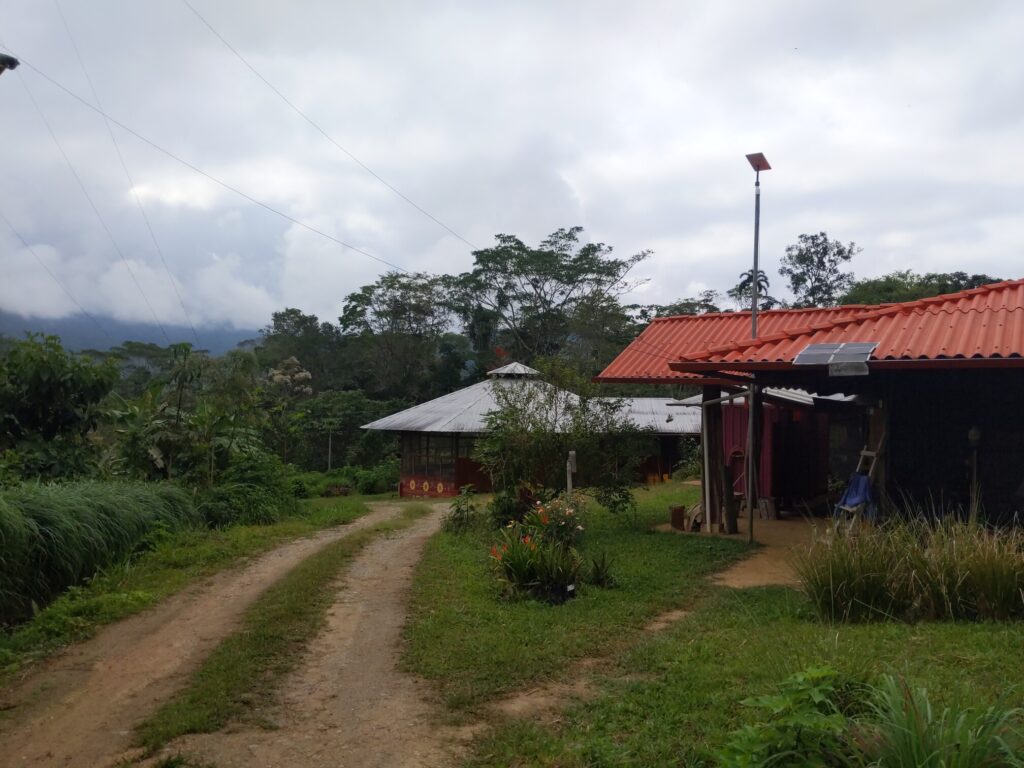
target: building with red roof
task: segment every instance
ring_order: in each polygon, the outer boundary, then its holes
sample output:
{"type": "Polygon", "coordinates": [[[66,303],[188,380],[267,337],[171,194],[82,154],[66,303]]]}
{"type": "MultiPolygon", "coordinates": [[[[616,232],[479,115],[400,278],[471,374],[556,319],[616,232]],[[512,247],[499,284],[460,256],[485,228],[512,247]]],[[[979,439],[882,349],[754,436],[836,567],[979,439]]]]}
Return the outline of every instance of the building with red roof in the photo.
{"type": "MultiPolygon", "coordinates": [[[[875,482],[883,496],[931,496],[942,503],[967,505],[976,493],[989,516],[1005,520],[1024,510],[1024,280],[1012,280],[933,298],[880,306],[848,306],[822,310],[779,310],[759,313],[759,338],[750,338],[749,312],[657,319],[600,374],[598,381],[642,383],[691,382],[704,386],[706,401],[717,399],[721,385],[794,388],[823,395],[856,396],[858,429],[868,447],[882,447],[875,482]],[[841,347],[852,354],[863,351],[860,362],[838,366],[833,353],[841,347]]],[[[724,449],[720,445],[721,419],[711,407],[705,408],[705,441],[714,447],[707,452],[715,465],[724,449]]],[[[782,449],[775,466],[808,463],[807,441],[782,449]]],[[[831,427],[827,444],[833,448],[840,438],[831,427]]],[[[709,499],[713,521],[720,501],[709,499]]],[[[779,452],[778,445],[761,445],[762,450],[779,452]]],[[[812,451],[822,450],[820,438],[812,451]]]]}

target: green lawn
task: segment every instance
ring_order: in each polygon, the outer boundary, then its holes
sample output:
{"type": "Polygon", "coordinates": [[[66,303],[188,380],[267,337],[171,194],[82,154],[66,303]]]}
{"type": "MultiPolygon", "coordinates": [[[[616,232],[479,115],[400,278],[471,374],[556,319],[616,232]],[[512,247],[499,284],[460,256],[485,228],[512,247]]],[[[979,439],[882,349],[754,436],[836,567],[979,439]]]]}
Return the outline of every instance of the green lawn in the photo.
{"type": "Polygon", "coordinates": [[[721,568],[747,551],[739,542],[651,532],[651,525],[667,521],[669,503],[693,502],[699,493],[695,487],[670,484],[651,491],[637,491],[641,506],[636,518],[617,518],[600,508],[592,508],[584,520],[587,528],[581,548],[584,556],[605,550],[611,555],[617,586],[608,590],[583,585],[577,598],[559,607],[533,601],[509,602],[499,599],[487,554],[494,532],[480,531],[463,534],[441,533],[430,542],[419,566],[413,597],[404,660],[406,668],[437,682],[449,708],[466,712],[501,692],[532,682],[569,673],[572,659],[611,651],[635,639],[646,622],[662,611],[691,604],[699,594],[703,576],[721,568]]]}
{"type": "Polygon", "coordinates": [[[246,558],[266,551],[286,540],[309,534],[320,529],[350,522],[370,511],[361,497],[335,498],[304,501],[301,514],[270,525],[231,526],[220,530],[194,529],[171,533],[158,540],[151,549],[100,573],[87,584],[70,590],[38,613],[33,620],[17,627],[14,631],[0,634],[0,681],[30,661],[38,659],[69,643],[89,637],[99,627],[130,615],[179,590],[196,579],[213,574],[246,558]]]}
{"type": "Polygon", "coordinates": [[[601,694],[594,700],[570,708],[555,726],[508,721],[478,744],[471,766],[660,766],[703,765],[707,747],[721,745],[727,734],[746,720],[742,699],[772,691],[787,675],[814,665],[827,664],[851,676],[869,679],[887,671],[903,674],[915,684],[925,686],[936,706],[959,699],[974,704],[1002,702],[1013,706],[1024,702],[1024,667],[1020,663],[1024,634],[1023,623],[991,624],[962,623],[825,625],[816,620],[801,593],[780,587],[732,591],[716,587],[712,598],[702,603],[692,615],[662,635],[647,638],[619,657],[617,666],[599,681],[601,694]]]}

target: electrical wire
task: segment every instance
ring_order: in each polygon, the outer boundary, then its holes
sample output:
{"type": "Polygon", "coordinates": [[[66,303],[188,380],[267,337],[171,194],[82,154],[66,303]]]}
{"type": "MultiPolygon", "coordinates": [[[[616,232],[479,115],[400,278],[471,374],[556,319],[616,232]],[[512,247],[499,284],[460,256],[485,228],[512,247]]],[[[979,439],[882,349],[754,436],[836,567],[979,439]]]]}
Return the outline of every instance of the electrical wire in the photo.
{"type": "MultiPolygon", "coordinates": [[[[191,330],[197,346],[202,346],[194,324],[168,265],[164,254],[138,193],[109,120],[104,115],[103,120],[128,184],[130,192],[134,200],[180,306],[187,323],[191,330]]],[[[96,105],[102,110],[102,103],[76,41],[58,0],[54,0],[54,5],[60,18],[96,105]]]]}
{"type": "Polygon", "coordinates": [[[289,99],[248,61],[225,37],[221,35],[199,11],[187,0],[181,1],[199,20],[216,37],[259,79],[279,97],[282,101],[333,145],[383,185],[411,206],[465,244],[477,251],[478,247],[441,220],[422,207],[378,174],[349,150],[340,144],[317,123],[289,99]]]}
{"type": "Polygon", "coordinates": [[[120,257],[133,281],[166,341],[170,344],[170,338],[136,276],[127,258],[121,249],[107,223],[100,212],[82,179],[63,147],[33,94],[24,77],[18,77],[21,83],[55,144],[89,204],[97,219],[110,240],[114,249],[120,257]]]}
{"type": "Polygon", "coordinates": [[[308,231],[318,235],[334,243],[401,272],[412,274],[410,270],[337,238],[254,197],[225,182],[161,146],[115,118],[91,103],[22,57],[13,53],[19,60],[22,65],[30,69],[49,83],[89,109],[107,118],[110,122],[157,151],[225,189],[270,212],[308,231]]]}
{"type": "Polygon", "coordinates": [[[89,318],[103,334],[108,341],[112,341],[110,335],[106,329],[92,314],[87,311],[66,286],[46,264],[36,251],[14,226],[1,209],[0,218],[24,247],[36,260],[51,278],[63,291],[70,299],[82,314],[89,318]]]}

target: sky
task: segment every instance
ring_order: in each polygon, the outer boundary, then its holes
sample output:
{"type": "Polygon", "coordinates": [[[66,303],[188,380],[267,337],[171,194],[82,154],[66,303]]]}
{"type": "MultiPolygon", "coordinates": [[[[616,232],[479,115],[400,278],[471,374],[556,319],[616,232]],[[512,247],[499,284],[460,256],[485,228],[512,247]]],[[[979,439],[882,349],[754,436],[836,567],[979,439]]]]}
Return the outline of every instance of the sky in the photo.
{"type": "Polygon", "coordinates": [[[707,288],[728,289],[751,264],[753,238],[753,174],[743,155],[763,151],[774,168],[762,176],[761,253],[775,295],[785,296],[778,260],[800,233],[821,232],[863,248],[850,267],[859,278],[898,270],[982,272],[1005,278],[1024,277],[1024,54],[1024,4],[1017,2],[609,2],[590,0],[497,2],[189,0],[195,8],[257,71],[374,173],[456,233],[428,218],[323,137],[239,60],[180,0],[0,0],[0,48],[27,63],[0,76],[0,210],[31,250],[0,220],[0,310],[54,319],[85,310],[118,320],[258,328],[287,305],[334,321],[349,293],[375,280],[388,266],[302,227],[210,181],[115,125],[116,148],[102,118],[43,78],[39,71],[95,104],[76,46],[105,112],[151,142],[293,219],[409,271],[458,272],[471,267],[473,247],[488,247],[501,232],[535,243],[555,229],[577,225],[624,257],[648,248],[655,254],[636,268],[632,301],[663,304],[707,288]],[[71,163],[72,172],[46,127],[48,122],[71,163]]]}

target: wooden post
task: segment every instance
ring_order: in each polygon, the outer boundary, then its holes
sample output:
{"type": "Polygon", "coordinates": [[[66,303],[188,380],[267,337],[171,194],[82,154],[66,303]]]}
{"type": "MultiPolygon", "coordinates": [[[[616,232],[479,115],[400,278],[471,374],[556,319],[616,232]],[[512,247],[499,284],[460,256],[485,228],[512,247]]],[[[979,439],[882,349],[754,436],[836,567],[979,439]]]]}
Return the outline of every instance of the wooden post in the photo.
{"type": "MultiPolygon", "coordinates": [[[[717,530],[722,524],[721,516],[725,495],[729,489],[725,488],[722,473],[725,465],[722,430],[723,426],[722,403],[712,403],[702,407],[703,418],[702,423],[705,472],[702,481],[704,486],[705,520],[708,531],[717,530]]],[[[716,387],[704,386],[702,397],[703,401],[715,400],[721,396],[721,391],[716,387]]]]}

